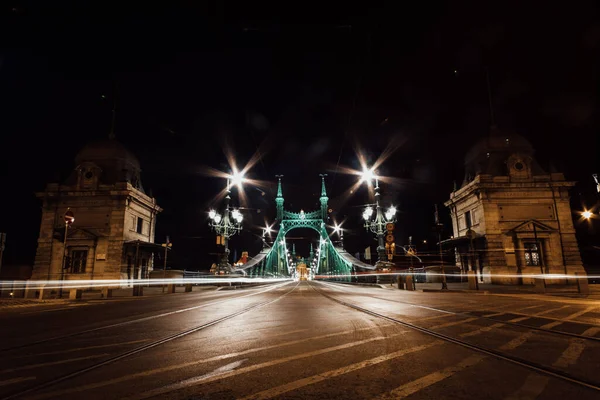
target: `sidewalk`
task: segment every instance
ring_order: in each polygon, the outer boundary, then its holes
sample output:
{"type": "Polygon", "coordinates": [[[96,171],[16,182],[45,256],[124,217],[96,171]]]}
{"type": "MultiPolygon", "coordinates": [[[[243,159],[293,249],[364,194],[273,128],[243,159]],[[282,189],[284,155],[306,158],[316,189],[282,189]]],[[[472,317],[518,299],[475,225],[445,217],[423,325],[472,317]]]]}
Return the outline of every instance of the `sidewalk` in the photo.
{"type": "MultiPolygon", "coordinates": [[[[534,285],[499,285],[479,283],[479,290],[475,291],[469,289],[467,282],[448,282],[448,288],[450,292],[455,291],[460,292],[481,293],[507,295],[537,295],[554,296],[576,298],[586,298],[592,300],[600,300],[600,285],[589,285],[589,295],[582,295],[578,293],[577,285],[548,285],[545,293],[536,292],[534,285]]],[[[441,283],[416,283],[416,291],[435,292],[441,290],[441,283]]],[[[382,287],[390,287],[390,284],[383,284],[382,287]]],[[[397,284],[391,286],[397,289],[397,284]]]]}

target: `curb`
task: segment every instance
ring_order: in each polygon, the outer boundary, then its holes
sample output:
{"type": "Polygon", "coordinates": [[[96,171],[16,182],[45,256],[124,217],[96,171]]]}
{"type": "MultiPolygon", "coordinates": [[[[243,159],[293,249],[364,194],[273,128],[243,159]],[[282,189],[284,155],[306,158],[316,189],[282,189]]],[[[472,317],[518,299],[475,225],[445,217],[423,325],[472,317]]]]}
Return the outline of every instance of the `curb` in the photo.
{"type": "Polygon", "coordinates": [[[423,289],[420,291],[425,292],[454,293],[473,293],[488,294],[492,293],[490,291],[486,290],[480,291],[482,290],[471,290],[465,289],[453,290],[447,289],[449,290],[437,289],[423,289]]]}

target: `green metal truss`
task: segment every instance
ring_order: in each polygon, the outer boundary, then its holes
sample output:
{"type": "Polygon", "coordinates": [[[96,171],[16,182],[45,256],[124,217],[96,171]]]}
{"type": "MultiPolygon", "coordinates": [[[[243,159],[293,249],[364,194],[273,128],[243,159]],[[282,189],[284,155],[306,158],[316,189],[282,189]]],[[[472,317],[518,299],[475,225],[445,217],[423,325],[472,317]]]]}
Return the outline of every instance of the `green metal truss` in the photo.
{"type": "Polygon", "coordinates": [[[291,256],[296,253],[294,249],[290,252],[285,240],[286,235],[294,229],[307,228],[314,230],[319,236],[319,244],[314,254],[311,246],[311,256],[308,261],[303,260],[311,270],[311,276],[327,277],[344,280],[350,280],[352,274],[359,269],[371,269],[375,268],[350,256],[343,248],[336,248],[330,238],[326,228],[326,222],[328,215],[328,199],[325,186],[324,175],[321,175],[321,185],[320,210],[308,212],[292,212],[283,209],[284,201],[280,175],[278,179],[278,187],[276,201],[279,230],[277,236],[272,245],[268,245],[266,241],[263,250],[249,262],[237,269],[251,276],[270,277],[293,277],[295,272],[295,261],[291,256]]]}

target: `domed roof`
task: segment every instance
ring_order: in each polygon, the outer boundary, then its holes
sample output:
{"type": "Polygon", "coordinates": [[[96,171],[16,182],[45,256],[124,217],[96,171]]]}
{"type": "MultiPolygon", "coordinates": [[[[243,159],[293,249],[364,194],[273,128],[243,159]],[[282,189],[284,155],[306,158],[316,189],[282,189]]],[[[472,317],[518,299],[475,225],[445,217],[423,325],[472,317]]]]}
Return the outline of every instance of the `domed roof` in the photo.
{"type": "Polygon", "coordinates": [[[67,181],[68,184],[75,184],[78,180],[78,176],[90,169],[91,165],[100,170],[94,173],[87,173],[91,177],[96,173],[98,177],[98,183],[107,184],[114,184],[120,182],[130,182],[134,187],[143,192],[140,176],[141,169],[140,164],[136,156],[125,148],[122,144],[113,138],[103,140],[95,141],[84,146],[80,151],[75,158],[75,163],[77,167],[67,181]]]}
{"type": "Polygon", "coordinates": [[[543,175],[545,173],[534,158],[535,150],[529,141],[521,135],[511,131],[501,130],[494,126],[492,127],[489,135],[479,140],[467,153],[465,157],[465,178],[463,182],[463,186],[472,180],[477,174],[488,174],[494,176],[505,176],[509,173],[506,163],[511,156],[517,155],[531,159],[531,172],[535,175],[543,175]]]}
{"type": "Polygon", "coordinates": [[[512,131],[501,130],[494,126],[487,137],[480,139],[467,153],[465,159],[465,164],[468,164],[482,156],[487,157],[488,153],[496,152],[507,153],[519,153],[533,155],[534,151],[533,147],[529,141],[524,137],[512,131]]]}
{"type": "Polygon", "coordinates": [[[121,143],[114,139],[106,139],[90,143],[84,146],[77,155],[75,159],[76,164],[79,164],[83,162],[94,162],[99,164],[102,166],[108,162],[117,162],[120,164],[127,164],[135,169],[140,169],[140,164],[136,156],[125,148],[121,143]]]}

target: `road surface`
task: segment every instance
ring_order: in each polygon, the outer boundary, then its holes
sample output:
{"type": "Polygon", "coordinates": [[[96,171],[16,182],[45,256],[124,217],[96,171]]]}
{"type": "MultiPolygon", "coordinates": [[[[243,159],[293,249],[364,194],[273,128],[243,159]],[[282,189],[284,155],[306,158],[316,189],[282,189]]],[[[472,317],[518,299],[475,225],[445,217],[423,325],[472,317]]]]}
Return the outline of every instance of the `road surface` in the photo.
{"type": "Polygon", "coordinates": [[[600,302],[538,295],[498,295],[466,293],[427,293],[319,282],[286,282],[236,290],[206,290],[146,297],[79,301],[67,304],[0,311],[0,398],[41,399],[392,399],[408,397],[414,399],[600,399],[598,364],[600,357],[600,302]]]}

